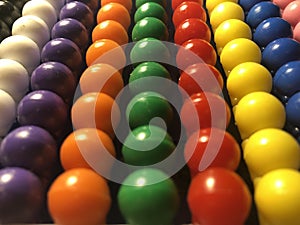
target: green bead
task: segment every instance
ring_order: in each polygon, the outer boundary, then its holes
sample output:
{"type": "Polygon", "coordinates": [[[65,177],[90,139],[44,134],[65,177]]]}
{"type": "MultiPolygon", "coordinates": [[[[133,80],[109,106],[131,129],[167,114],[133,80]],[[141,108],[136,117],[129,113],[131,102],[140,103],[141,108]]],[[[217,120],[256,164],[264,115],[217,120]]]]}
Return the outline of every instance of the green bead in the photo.
{"type": "Polygon", "coordinates": [[[152,37],[161,40],[166,41],[168,38],[168,30],[165,24],[161,20],[154,17],[145,17],[136,23],[133,28],[132,33],[132,40],[134,41],[138,41],[144,38],[148,37],[152,37]]]}
{"type": "Polygon", "coordinates": [[[146,62],[139,64],[131,73],[129,77],[129,89],[132,94],[135,95],[141,92],[148,91],[156,91],[160,93],[167,89],[170,84],[171,77],[169,72],[165,67],[160,64],[156,62],[146,62]],[[160,79],[156,79],[159,78],[157,77],[166,79],[167,80],[160,79]]]}
{"type": "Polygon", "coordinates": [[[136,0],[136,7],[137,9],[144,4],[148,2],[154,2],[159,4],[165,8],[166,8],[167,3],[166,0],[136,0]]]}
{"type": "Polygon", "coordinates": [[[132,49],[130,53],[130,58],[132,63],[136,65],[136,64],[147,61],[151,61],[162,62],[167,63],[171,61],[170,57],[170,53],[168,49],[165,44],[161,41],[157,39],[149,37],[136,42],[132,49]]]}
{"type": "Polygon", "coordinates": [[[134,19],[135,23],[136,23],[146,17],[154,17],[161,20],[162,21],[166,24],[167,22],[167,14],[165,10],[160,4],[153,2],[147,2],[139,7],[136,11],[134,15],[134,19]]]}
{"type": "Polygon", "coordinates": [[[164,173],[156,169],[145,168],[145,169],[138,170],[129,175],[121,186],[117,196],[119,208],[127,223],[137,225],[170,225],[174,223],[174,218],[179,207],[179,198],[178,191],[173,181],[164,173]],[[160,182],[156,181],[160,180],[160,182]]]}
{"type": "MultiPolygon", "coordinates": [[[[140,126],[149,124],[151,120],[155,118],[155,117],[159,117],[164,120],[167,126],[169,125],[172,120],[173,116],[173,111],[171,106],[167,100],[161,95],[155,92],[149,92],[143,92],[133,97],[127,106],[126,111],[126,117],[128,121],[131,128],[133,129],[140,126]]],[[[155,125],[161,126],[161,124],[152,124],[155,125]]]]}
{"type": "Polygon", "coordinates": [[[150,125],[144,125],[146,126],[137,127],[128,135],[123,144],[122,150],[122,154],[124,158],[124,162],[131,165],[140,166],[147,166],[155,164],[162,161],[168,157],[173,151],[176,147],[171,138],[162,128],[156,126],[150,125]]]}

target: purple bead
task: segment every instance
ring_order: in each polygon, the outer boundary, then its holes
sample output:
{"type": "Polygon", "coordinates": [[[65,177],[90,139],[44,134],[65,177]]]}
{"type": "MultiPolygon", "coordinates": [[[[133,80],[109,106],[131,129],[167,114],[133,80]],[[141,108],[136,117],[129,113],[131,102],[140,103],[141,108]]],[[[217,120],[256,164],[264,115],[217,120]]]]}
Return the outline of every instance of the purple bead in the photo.
{"type": "MultiPolygon", "coordinates": [[[[81,2],[85,4],[95,13],[98,11],[99,7],[99,2],[101,1],[95,0],[79,0],[77,1],[81,2]]],[[[66,3],[74,2],[74,0],[66,0],[66,3]]]]}
{"type": "Polygon", "coordinates": [[[91,30],[93,28],[94,24],[94,17],[93,13],[89,7],[83,3],[78,1],[73,1],[69,3],[68,3],[61,9],[60,14],[59,16],[60,20],[67,18],[72,18],[76,19],[82,23],[86,28],[87,30],[91,30]]]}
{"type": "Polygon", "coordinates": [[[40,211],[44,203],[45,199],[44,197],[45,195],[41,182],[37,176],[31,172],[27,170],[21,168],[15,167],[9,167],[0,170],[0,224],[9,223],[37,223],[40,211]]]}
{"type": "Polygon", "coordinates": [[[44,62],[48,62],[53,61],[62,63],[69,67],[70,69],[75,75],[76,76],[80,73],[82,68],[83,62],[82,56],[80,50],[76,44],[72,41],[68,39],[62,38],[56,38],[46,43],[46,44],[43,48],[41,54],[41,61],[44,62]]]}
{"type": "Polygon", "coordinates": [[[35,126],[22,126],[10,132],[3,140],[1,144],[0,151],[0,160],[1,164],[5,167],[21,167],[29,170],[43,177],[44,171],[58,164],[57,145],[53,137],[45,129],[35,126]]]}
{"type": "Polygon", "coordinates": [[[33,72],[31,76],[31,86],[32,90],[48,90],[53,92],[60,96],[68,104],[73,101],[73,97],[76,87],[76,80],[73,74],[69,68],[65,65],[61,63],[57,62],[45,62],[36,68],[33,72]]]}
{"type": "Polygon", "coordinates": [[[34,125],[39,126],[45,129],[49,132],[56,137],[60,136],[66,127],[68,116],[68,111],[67,106],[64,102],[61,97],[51,91],[43,90],[38,91],[34,91],[26,95],[20,102],[17,108],[17,116],[18,122],[22,125],[34,125]]]}

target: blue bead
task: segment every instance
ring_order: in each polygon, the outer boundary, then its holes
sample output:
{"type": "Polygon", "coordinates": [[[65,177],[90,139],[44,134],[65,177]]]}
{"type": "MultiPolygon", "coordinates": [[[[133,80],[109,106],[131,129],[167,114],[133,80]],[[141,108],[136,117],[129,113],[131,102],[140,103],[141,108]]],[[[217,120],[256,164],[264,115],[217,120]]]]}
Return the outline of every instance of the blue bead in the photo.
{"type": "Polygon", "coordinates": [[[243,9],[246,13],[256,4],[263,1],[264,0],[239,0],[238,2],[239,4],[243,9]]]}
{"type": "Polygon", "coordinates": [[[288,101],[286,105],[286,114],[287,122],[293,125],[293,126],[300,127],[300,92],[298,92],[292,96],[288,101]]]}

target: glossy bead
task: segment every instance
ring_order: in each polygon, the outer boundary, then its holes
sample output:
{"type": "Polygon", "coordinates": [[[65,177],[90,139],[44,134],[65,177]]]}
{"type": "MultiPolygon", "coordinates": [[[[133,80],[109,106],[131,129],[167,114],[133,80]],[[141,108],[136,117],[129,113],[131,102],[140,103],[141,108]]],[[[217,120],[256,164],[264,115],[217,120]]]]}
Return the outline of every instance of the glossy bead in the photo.
{"type": "Polygon", "coordinates": [[[252,39],[252,33],[250,27],[244,22],[240,20],[236,19],[228,19],[221,23],[216,29],[214,35],[214,41],[216,44],[217,50],[219,55],[220,55],[225,45],[229,42],[235,39],[240,38],[252,39]]]}
{"type": "Polygon", "coordinates": [[[1,190],[0,203],[0,213],[1,223],[33,223],[39,220],[40,216],[39,214],[44,202],[44,196],[45,194],[41,182],[37,176],[28,170],[16,167],[8,167],[0,170],[0,186],[1,190]]]}
{"type": "Polygon", "coordinates": [[[28,92],[29,88],[29,78],[27,70],[19,63],[13,60],[7,59],[0,59],[0,89],[1,89],[6,92],[13,97],[13,98],[15,102],[19,102],[24,95],[28,92]]]}
{"type": "Polygon", "coordinates": [[[243,9],[246,13],[250,11],[249,10],[257,4],[265,0],[239,0],[239,4],[241,5],[243,9]]]}
{"type": "Polygon", "coordinates": [[[186,1],[182,3],[174,10],[172,18],[173,23],[175,27],[175,28],[183,21],[190,18],[198,18],[205,22],[206,20],[206,13],[202,5],[197,2],[190,1],[186,1]]]}
{"type": "Polygon", "coordinates": [[[38,90],[46,90],[54,92],[58,95],[68,104],[72,103],[75,90],[76,86],[76,80],[73,74],[69,68],[63,64],[58,62],[47,62],[43,63],[34,70],[31,77],[31,88],[33,91],[38,90]]]}
{"type": "Polygon", "coordinates": [[[0,1],[0,20],[4,21],[10,29],[15,20],[21,16],[20,11],[19,9],[12,4],[11,3],[10,1],[0,1]]]}
{"type": "Polygon", "coordinates": [[[102,39],[95,41],[92,45],[91,44],[86,52],[86,62],[87,66],[91,66],[93,64],[100,63],[104,63],[109,64],[117,69],[121,69],[125,66],[126,62],[126,57],[123,49],[119,44],[112,40],[108,39],[102,39]]]}
{"type": "Polygon", "coordinates": [[[270,18],[266,19],[257,26],[253,34],[253,41],[254,41],[262,48],[263,48],[271,42],[279,38],[292,37],[293,33],[291,26],[287,21],[283,19],[278,17],[273,17],[275,18],[270,18]]]}
{"type": "Polygon", "coordinates": [[[39,176],[43,175],[44,171],[49,169],[55,165],[58,161],[57,152],[57,145],[55,140],[49,132],[42,128],[35,126],[22,126],[15,129],[8,134],[3,140],[1,144],[0,151],[0,160],[1,164],[5,167],[11,167],[15,166],[25,168],[39,175],[39,176]]]}
{"type": "Polygon", "coordinates": [[[132,129],[144,125],[149,124],[152,119],[154,119],[153,124],[154,125],[160,126],[164,127],[169,125],[172,120],[173,115],[173,111],[171,106],[167,100],[161,95],[156,92],[143,92],[133,97],[127,106],[126,111],[126,117],[128,120],[129,124],[132,129]],[[160,119],[156,121],[155,117],[160,117],[160,119]]]}
{"type": "Polygon", "coordinates": [[[222,224],[227,225],[233,224],[238,225],[244,224],[250,212],[251,206],[251,194],[242,178],[233,171],[223,168],[211,168],[202,172],[195,176],[190,185],[187,198],[188,204],[195,223],[201,224],[218,225],[222,224]]]}
{"type": "Polygon", "coordinates": [[[106,20],[113,20],[120,23],[124,28],[127,31],[130,25],[131,21],[130,15],[126,8],[122,5],[118,3],[111,2],[111,3],[106,4],[102,7],[100,9],[97,14],[97,22],[98,24],[106,20]]]}
{"type": "Polygon", "coordinates": [[[287,5],[293,1],[295,0],[272,0],[273,3],[279,6],[281,10],[284,10],[287,5]]]}
{"type": "Polygon", "coordinates": [[[72,122],[74,129],[89,128],[96,128],[105,132],[112,138],[114,137],[114,129],[118,125],[120,118],[120,112],[119,107],[115,104],[114,99],[107,95],[107,94],[95,92],[92,92],[85,94],[78,98],[72,107],[71,114],[72,122]]]}
{"type": "Polygon", "coordinates": [[[237,169],[240,162],[241,154],[239,145],[232,135],[229,133],[227,131],[215,128],[205,128],[195,132],[190,136],[189,136],[184,148],[184,156],[192,176],[194,176],[205,169],[213,167],[222,167],[233,171],[237,169]],[[215,143],[215,146],[208,146],[209,141],[215,143]]]}
{"type": "Polygon", "coordinates": [[[60,20],[68,18],[72,18],[77,20],[83,24],[89,32],[90,29],[91,30],[94,25],[94,17],[93,13],[89,7],[83,3],[78,1],[73,1],[64,5],[60,11],[59,18],[60,20]]]}
{"type": "Polygon", "coordinates": [[[109,188],[105,179],[95,172],[89,169],[83,168],[77,168],[66,171],[57,177],[55,181],[52,184],[48,192],[47,197],[48,201],[47,201],[50,214],[55,223],[69,225],[73,225],[88,224],[93,225],[106,223],[106,217],[111,205],[111,200],[109,188]]]}
{"type": "Polygon", "coordinates": [[[156,92],[161,93],[166,89],[168,89],[168,82],[170,82],[171,78],[170,74],[166,68],[160,64],[156,62],[152,62],[148,61],[150,62],[145,62],[138,65],[131,73],[129,77],[129,86],[130,92],[134,95],[146,91],[158,91],[156,92]],[[158,78],[162,78],[159,82],[154,78],[158,78]],[[165,79],[167,80],[162,80],[165,79]]]}
{"type": "Polygon", "coordinates": [[[238,65],[245,62],[253,62],[260,63],[262,58],[260,49],[256,43],[251,40],[244,38],[237,38],[227,43],[224,47],[221,53],[220,57],[220,61],[224,69],[226,74],[228,75],[233,68],[238,65]]]}
{"type": "Polygon", "coordinates": [[[166,24],[168,19],[168,17],[164,8],[159,4],[155,2],[147,2],[139,7],[136,11],[134,15],[134,22],[136,23],[146,17],[154,17],[161,20],[162,21],[166,24]]]}
{"type": "Polygon", "coordinates": [[[265,224],[267,221],[269,224],[276,225],[284,224],[295,225],[299,224],[300,220],[299,212],[297,210],[300,206],[300,204],[298,200],[300,196],[300,175],[297,170],[287,169],[279,169],[271,171],[264,176],[260,180],[256,186],[256,189],[254,197],[258,211],[259,218],[261,224],[265,224]],[[283,207],[287,205],[290,207],[283,207]]]}
{"type": "Polygon", "coordinates": [[[122,148],[122,154],[124,158],[124,162],[131,165],[140,166],[148,166],[153,165],[160,162],[168,157],[173,151],[176,147],[171,138],[166,132],[166,131],[159,127],[151,125],[146,125],[144,126],[140,126],[136,128],[131,132],[129,134],[124,141],[122,148]]]}
{"type": "Polygon", "coordinates": [[[297,92],[291,96],[287,102],[286,107],[286,113],[287,121],[293,125],[299,127],[300,125],[299,112],[300,114],[300,92],[297,92]]]}
{"type": "Polygon", "coordinates": [[[72,41],[80,48],[82,52],[85,51],[89,42],[88,32],[84,25],[82,23],[75,19],[71,18],[67,18],[59,21],[54,25],[51,31],[51,38],[53,39],[60,38],[64,38],[68,39],[72,41]]]}
{"type": "MultiPolygon", "coordinates": [[[[78,1],[83,3],[89,7],[94,13],[97,12],[97,11],[99,7],[99,1],[97,0],[78,0],[78,1]]],[[[66,4],[74,1],[75,0],[73,0],[65,0],[65,2],[66,4]]],[[[102,0],[101,3],[105,1],[103,0],[102,0]]]]}
{"type": "Polygon", "coordinates": [[[283,128],[285,121],[285,112],[284,107],[280,101],[274,96],[268,93],[264,92],[253,92],[244,96],[238,103],[234,112],[235,114],[235,121],[240,133],[243,140],[247,138],[252,134],[257,131],[266,128],[283,128]]]}
{"type": "Polygon", "coordinates": [[[6,92],[0,89],[0,119],[1,117],[0,124],[0,136],[5,136],[15,121],[16,115],[16,104],[12,97],[6,92]]]}
{"type": "Polygon", "coordinates": [[[298,169],[300,166],[300,156],[299,145],[294,137],[290,134],[280,129],[268,128],[257,131],[251,135],[247,140],[243,148],[243,155],[252,178],[253,179],[260,177],[271,171],[276,169],[285,168],[298,169]]]}
{"type": "Polygon", "coordinates": [[[275,4],[270,1],[263,1],[254,5],[249,11],[246,17],[246,21],[249,26],[253,29],[254,29],[262,22],[266,19],[274,17],[280,17],[280,10],[279,6],[275,4]]]}
{"type": "MultiPolygon", "coordinates": [[[[104,159],[103,155],[106,153],[111,154],[112,158],[116,156],[115,148],[111,138],[104,132],[100,130],[93,128],[85,128],[81,129],[75,130],[66,137],[62,144],[60,148],[60,160],[64,170],[68,170],[78,168],[86,168],[93,169],[94,164],[89,164],[89,161],[86,161],[87,157],[91,161],[96,159],[100,161],[104,159]]],[[[106,159],[105,164],[105,169],[108,173],[112,167],[112,163],[109,163],[106,159]]]]}
{"type": "Polygon", "coordinates": [[[179,45],[181,45],[186,41],[190,40],[191,39],[201,39],[205,40],[209,42],[211,39],[211,34],[210,29],[207,24],[203,21],[199,19],[195,18],[190,18],[181,22],[177,27],[175,31],[174,38],[174,42],[179,45]]]}
{"type": "Polygon", "coordinates": [[[214,8],[218,5],[224,2],[230,1],[228,2],[238,3],[238,0],[206,0],[205,5],[209,15],[210,15],[214,8]]]}
{"type": "Polygon", "coordinates": [[[300,91],[300,78],[298,75],[300,72],[300,61],[291,61],[281,66],[276,72],[273,79],[273,84],[274,94],[284,96],[290,97],[295,93],[299,91],[300,91]]]}
{"type": "Polygon", "coordinates": [[[300,43],[290,38],[280,38],[273,41],[266,46],[262,54],[262,65],[263,65],[270,70],[273,74],[283,65],[291,61],[300,60],[300,43]]]}
{"type": "Polygon", "coordinates": [[[31,92],[24,97],[20,102],[17,109],[17,118],[20,125],[34,125],[39,126],[45,129],[49,132],[56,137],[58,137],[66,127],[67,117],[68,116],[66,104],[64,102],[59,96],[54,93],[50,91],[44,90],[39,90],[31,92]]]}
{"type": "Polygon", "coordinates": [[[148,2],[154,2],[159,4],[165,8],[166,8],[167,4],[166,0],[136,0],[135,4],[136,8],[138,8],[142,5],[148,2]]]}
{"type": "MultiPolygon", "coordinates": [[[[182,3],[186,1],[184,0],[172,0],[171,3],[173,11],[182,3]]],[[[203,3],[203,1],[201,0],[190,0],[196,2],[197,2],[202,5],[203,3]]]]}
{"type": "Polygon", "coordinates": [[[11,35],[11,31],[9,27],[8,27],[6,23],[1,20],[0,21],[0,42],[7,37],[11,35]]]}
{"type": "Polygon", "coordinates": [[[258,91],[262,91],[270,93],[272,89],[272,77],[269,71],[263,66],[258,63],[252,62],[246,62],[238,65],[231,70],[227,79],[227,88],[229,96],[231,100],[232,105],[235,106],[240,101],[242,97],[252,92],[258,91]]]}
{"type": "Polygon", "coordinates": [[[30,75],[33,70],[39,65],[40,61],[40,51],[36,43],[29,38],[25,36],[21,35],[13,35],[15,36],[10,36],[3,40],[0,45],[0,58],[4,58],[13,60],[18,62],[23,65],[26,69],[29,75],[30,75]],[[27,56],[30,55],[30,57],[27,56]]]}
{"type": "Polygon", "coordinates": [[[116,42],[120,45],[124,45],[128,43],[128,36],[127,32],[123,26],[120,23],[113,20],[106,20],[102,22],[101,22],[95,27],[94,28],[92,32],[92,41],[94,42],[101,39],[108,39],[112,40],[116,42]]]}
{"type": "Polygon", "coordinates": [[[34,0],[29,0],[24,6],[22,10],[22,16],[31,15],[37,16],[38,17],[42,19],[48,26],[49,30],[51,30],[53,26],[57,21],[58,15],[57,17],[56,12],[54,8],[50,3],[46,1],[34,0]]]}
{"type": "Polygon", "coordinates": [[[124,6],[128,11],[130,14],[132,7],[132,0],[101,0],[101,7],[102,7],[107,4],[110,3],[118,3],[124,6]]]}
{"type": "Polygon", "coordinates": [[[132,31],[132,40],[134,41],[138,41],[144,38],[150,37],[165,41],[168,39],[169,33],[168,35],[168,30],[165,24],[160,20],[154,17],[145,17],[147,18],[142,19],[135,24],[132,31]]]}
{"type": "Polygon", "coordinates": [[[179,197],[177,189],[175,185],[168,175],[158,170],[149,168],[144,168],[146,169],[137,170],[129,175],[124,181],[119,190],[117,198],[119,207],[123,216],[128,223],[145,225],[160,224],[171,224],[179,207],[179,197]]]}
{"type": "Polygon", "coordinates": [[[296,1],[290,2],[285,8],[282,13],[282,18],[288,22],[289,22],[292,27],[295,27],[298,22],[300,22],[299,13],[300,15],[300,2],[297,0],[296,1]]]}
{"type": "Polygon", "coordinates": [[[294,26],[293,33],[293,37],[296,41],[300,42],[300,23],[299,21],[295,27],[294,26]]]}
{"type": "Polygon", "coordinates": [[[219,94],[222,92],[223,86],[223,79],[221,74],[217,68],[211,65],[203,63],[199,63],[197,64],[193,64],[189,66],[183,71],[181,73],[179,78],[178,85],[186,91],[189,96],[201,92],[210,92],[214,93],[219,94]]]}

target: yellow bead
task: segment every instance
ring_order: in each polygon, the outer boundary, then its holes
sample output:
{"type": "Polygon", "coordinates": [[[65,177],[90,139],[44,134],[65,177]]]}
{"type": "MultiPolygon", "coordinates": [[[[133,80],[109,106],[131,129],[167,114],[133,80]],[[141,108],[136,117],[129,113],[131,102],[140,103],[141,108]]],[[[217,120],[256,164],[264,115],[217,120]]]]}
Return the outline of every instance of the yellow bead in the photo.
{"type": "Polygon", "coordinates": [[[238,3],[238,0],[206,0],[206,4],[205,5],[209,14],[211,14],[211,13],[216,6],[221,3],[229,1],[231,2],[238,3]]]}

